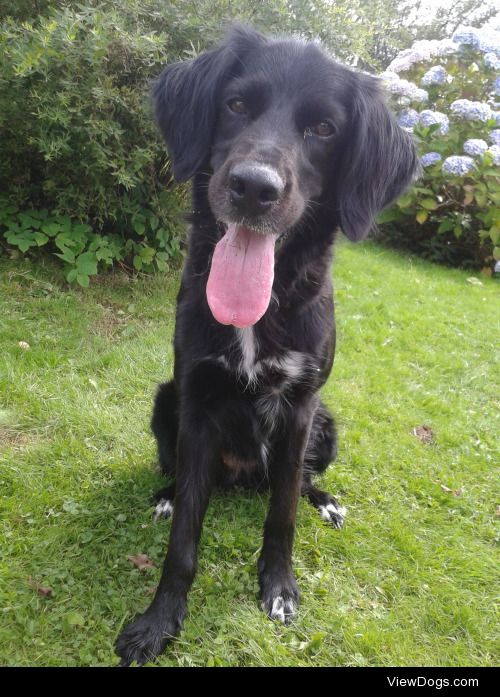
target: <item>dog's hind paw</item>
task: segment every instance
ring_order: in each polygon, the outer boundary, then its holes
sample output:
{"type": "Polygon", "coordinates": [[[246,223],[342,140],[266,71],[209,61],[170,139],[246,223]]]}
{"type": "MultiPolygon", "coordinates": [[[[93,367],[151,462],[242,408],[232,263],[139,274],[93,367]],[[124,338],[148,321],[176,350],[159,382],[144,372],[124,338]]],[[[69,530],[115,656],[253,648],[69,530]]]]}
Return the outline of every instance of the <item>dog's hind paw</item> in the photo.
{"type": "Polygon", "coordinates": [[[153,513],[153,520],[157,521],[162,518],[167,519],[172,516],[174,508],[173,501],[166,499],[160,499],[156,504],[153,513]]]}
{"type": "Polygon", "coordinates": [[[332,524],[333,527],[339,529],[343,526],[346,513],[346,508],[341,506],[332,500],[331,502],[325,505],[320,505],[317,509],[322,519],[326,522],[332,524]]]}

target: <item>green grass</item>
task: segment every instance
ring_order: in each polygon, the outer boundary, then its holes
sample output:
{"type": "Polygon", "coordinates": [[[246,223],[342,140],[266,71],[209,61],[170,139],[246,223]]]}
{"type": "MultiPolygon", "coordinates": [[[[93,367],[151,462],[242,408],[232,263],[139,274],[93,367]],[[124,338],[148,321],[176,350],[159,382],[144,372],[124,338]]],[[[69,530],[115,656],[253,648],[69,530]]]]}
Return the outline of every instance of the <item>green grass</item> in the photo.
{"type": "MultiPolygon", "coordinates": [[[[181,636],[158,661],[162,665],[474,665],[495,665],[498,661],[498,617],[495,612],[497,492],[495,488],[499,450],[498,282],[480,276],[481,285],[467,281],[471,274],[441,268],[367,244],[338,246],[334,271],[339,339],[336,364],[322,396],[339,419],[340,455],[321,482],[349,508],[346,527],[340,532],[328,528],[304,501],[300,501],[293,561],[302,598],[298,617],[289,628],[271,622],[259,611],[255,568],[268,497],[250,493],[215,493],[207,514],[200,550],[199,571],[190,595],[189,612],[181,636]],[[411,432],[420,424],[433,429],[433,443],[424,445],[411,432]]],[[[133,280],[118,274],[96,281],[89,290],[67,289],[56,266],[0,261],[0,665],[114,665],[113,642],[121,625],[149,603],[165,552],[169,522],[153,524],[147,498],[163,482],[155,470],[155,447],[148,426],[155,383],[171,375],[174,305],[179,273],[133,280]],[[127,555],[146,553],[158,566],[141,572],[129,565],[127,555]],[[53,590],[44,598],[29,585],[28,578],[53,590]]]]}

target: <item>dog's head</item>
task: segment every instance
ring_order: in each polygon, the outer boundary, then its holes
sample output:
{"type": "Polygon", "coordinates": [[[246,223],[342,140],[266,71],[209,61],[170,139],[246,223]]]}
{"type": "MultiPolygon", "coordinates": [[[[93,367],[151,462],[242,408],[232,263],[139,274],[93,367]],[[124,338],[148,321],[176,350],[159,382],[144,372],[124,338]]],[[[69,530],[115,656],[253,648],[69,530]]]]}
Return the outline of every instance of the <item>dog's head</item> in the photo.
{"type": "Polygon", "coordinates": [[[245,221],[255,228],[280,233],[294,225],[301,217],[309,202],[325,199],[344,233],[352,240],[362,239],[370,230],[375,215],[402,192],[419,170],[411,136],[401,129],[387,108],[377,80],[365,74],[357,73],[334,62],[316,44],[294,39],[270,39],[255,31],[239,27],[232,30],[220,46],[192,60],[167,66],[153,87],[156,117],[171,154],[174,176],[177,181],[185,181],[201,170],[213,172],[209,193],[211,206],[216,217],[227,223],[245,221]]]}
{"type": "MultiPolygon", "coordinates": [[[[192,60],[167,66],[155,84],[153,94],[157,120],[169,148],[175,179],[183,182],[199,171],[210,172],[208,196],[213,215],[237,236],[240,229],[245,231],[244,245],[253,244],[253,238],[277,238],[307,217],[308,209],[318,206],[330,216],[332,227],[339,226],[351,240],[364,238],[373,224],[375,215],[402,192],[419,169],[411,137],[399,127],[386,106],[376,78],[350,70],[331,60],[316,44],[295,39],[270,39],[252,30],[235,27],[219,47],[192,60]]],[[[269,250],[260,239],[259,264],[269,250]]]]}

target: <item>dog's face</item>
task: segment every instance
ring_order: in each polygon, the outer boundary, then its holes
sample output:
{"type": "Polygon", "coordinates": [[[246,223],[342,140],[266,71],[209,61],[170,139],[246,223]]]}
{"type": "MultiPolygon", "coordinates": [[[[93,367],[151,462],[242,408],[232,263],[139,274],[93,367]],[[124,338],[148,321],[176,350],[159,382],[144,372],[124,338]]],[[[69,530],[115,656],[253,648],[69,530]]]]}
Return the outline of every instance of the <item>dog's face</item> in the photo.
{"type": "Polygon", "coordinates": [[[157,120],[168,145],[176,179],[182,181],[201,171],[210,171],[209,200],[215,217],[225,223],[243,224],[261,232],[279,236],[307,215],[307,208],[321,201],[323,210],[331,211],[332,225],[339,226],[348,237],[356,241],[367,234],[377,213],[404,190],[419,169],[411,137],[399,127],[385,105],[377,80],[367,75],[354,72],[334,62],[315,44],[293,39],[269,39],[252,30],[236,27],[219,47],[193,60],[167,66],[153,89],[157,120]]]}
{"type": "Polygon", "coordinates": [[[340,71],[315,45],[286,41],[269,44],[247,56],[238,76],[228,80],[220,95],[209,163],[213,172],[209,186],[209,201],[216,217],[226,223],[242,224],[267,234],[280,235],[294,226],[302,217],[307,207],[320,199],[335,174],[335,160],[341,149],[348,121],[349,95],[340,71]]]}
{"type": "MultiPolygon", "coordinates": [[[[188,62],[167,66],[154,88],[156,115],[171,153],[174,177],[184,181],[200,171],[209,175],[208,200],[215,219],[222,224],[226,232],[213,251],[206,288],[208,304],[216,321],[244,328],[256,323],[269,307],[274,275],[275,245],[286,233],[293,233],[319,214],[331,231],[338,226],[354,241],[367,235],[377,212],[403,191],[418,167],[411,137],[399,127],[387,109],[375,78],[354,72],[332,61],[316,44],[290,39],[269,39],[253,31],[236,28],[218,48],[188,62]]],[[[318,225],[309,225],[309,234],[318,234],[318,225]]]]}

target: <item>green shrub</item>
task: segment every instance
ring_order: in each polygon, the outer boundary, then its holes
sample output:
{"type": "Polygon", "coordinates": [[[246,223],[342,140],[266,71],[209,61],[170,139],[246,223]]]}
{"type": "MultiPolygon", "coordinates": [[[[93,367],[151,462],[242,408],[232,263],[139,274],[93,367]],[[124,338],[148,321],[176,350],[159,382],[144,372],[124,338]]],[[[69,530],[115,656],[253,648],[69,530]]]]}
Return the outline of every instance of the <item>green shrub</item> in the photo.
{"type": "Polygon", "coordinates": [[[88,224],[78,223],[66,216],[52,215],[45,209],[30,209],[21,211],[6,201],[0,201],[0,230],[4,230],[4,238],[9,245],[25,255],[30,249],[37,249],[48,245],[57,250],[54,254],[64,262],[66,279],[70,282],[77,282],[86,288],[89,284],[89,277],[118,262],[125,266],[130,265],[137,271],[151,271],[155,269],[165,269],[169,259],[178,256],[180,252],[179,239],[168,230],[150,210],[136,214],[132,219],[136,239],[116,234],[96,234],[88,224]]]}
{"type": "Polygon", "coordinates": [[[423,165],[423,175],[415,185],[379,216],[378,237],[391,243],[411,249],[430,259],[454,265],[491,268],[494,261],[500,257],[500,113],[494,97],[499,93],[500,33],[468,29],[456,31],[453,40],[418,42],[397,57],[382,76],[388,87],[401,125],[415,134],[423,165]]]}
{"type": "Polygon", "coordinates": [[[148,97],[150,81],[168,60],[168,42],[165,36],[127,29],[127,17],[111,10],[62,8],[31,24],[7,20],[2,26],[0,49],[0,188],[9,204],[3,214],[0,230],[8,244],[22,251],[49,244],[68,265],[67,278],[82,282],[86,275],[81,269],[91,272],[97,262],[102,268],[115,260],[129,259],[136,269],[147,269],[162,265],[177,250],[184,190],[169,188],[168,160],[151,115],[148,97]],[[59,233],[49,232],[50,225],[59,226],[59,233]]]}

